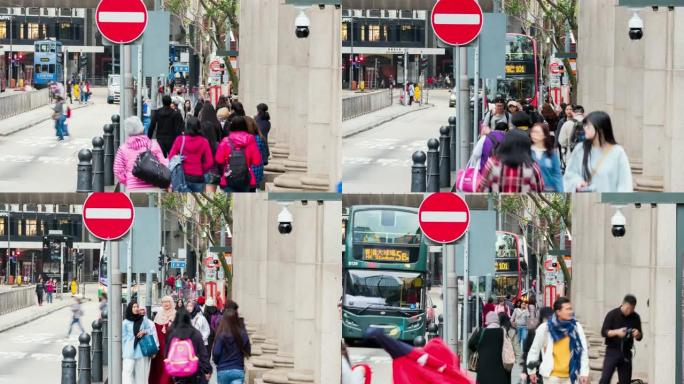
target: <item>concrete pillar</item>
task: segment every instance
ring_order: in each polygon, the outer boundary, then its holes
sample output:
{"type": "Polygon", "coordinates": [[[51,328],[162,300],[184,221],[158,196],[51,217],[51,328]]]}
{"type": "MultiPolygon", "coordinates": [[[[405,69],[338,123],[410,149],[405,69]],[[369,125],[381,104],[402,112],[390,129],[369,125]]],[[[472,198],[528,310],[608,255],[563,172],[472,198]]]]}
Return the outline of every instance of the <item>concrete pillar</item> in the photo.
{"type": "Polygon", "coordinates": [[[308,230],[297,231],[296,238],[298,249],[296,256],[294,289],[297,299],[294,315],[294,361],[296,370],[315,370],[317,349],[315,345],[318,339],[316,329],[317,293],[316,262],[318,238],[319,234],[322,229],[317,212],[316,202],[309,202],[306,206],[298,207],[294,222],[307,223],[312,223],[308,230]]]}
{"type": "Polygon", "coordinates": [[[234,201],[233,218],[233,249],[234,277],[233,284],[235,301],[239,304],[241,315],[248,319],[250,323],[260,329],[267,323],[268,316],[267,285],[267,264],[268,242],[263,240],[268,239],[268,219],[266,194],[233,194],[234,201]]]}
{"type": "Polygon", "coordinates": [[[327,358],[332,351],[336,351],[339,346],[342,337],[341,330],[341,321],[337,306],[342,294],[342,267],[339,255],[339,246],[341,214],[342,206],[340,201],[326,203],[318,206],[318,237],[316,275],[317,285],[316,312],[316,336],[318,340],[315,353],[316,359],[314,376],[315,382],[326,383],[337,382],[341,374],[339,361],[327,358]]]}
{"type": "MultiPolygon", "coordinates": [[[[281,235],[276,228],[277,216],[281,209],[279,204],[272,202],[270,209],[274,229],[272,232],[278,240],[278,248],[280,251],[280,263],[279,268],[275,270],[279,279],[273,281],[280,281],[279,286],[275,287],[275,292],[279,294],[281,303],[278,313],[278,321],[275,323],[278,328],[279,354],[283,357],[292,357],[294,353],[294,334],[292,331],[294,327],[295,311],[296,304],[299,300],[292,289],[295,285],[295,269],[296,255],[301,246],[292,239],[297,239],[297,234],[304,232],[311,232],[311,227],[299,221],[294,223],[293,232],[289,235],[281,235]]],[[[299,208],[293,206],[293,215],[297,215],[299,208]]]]}

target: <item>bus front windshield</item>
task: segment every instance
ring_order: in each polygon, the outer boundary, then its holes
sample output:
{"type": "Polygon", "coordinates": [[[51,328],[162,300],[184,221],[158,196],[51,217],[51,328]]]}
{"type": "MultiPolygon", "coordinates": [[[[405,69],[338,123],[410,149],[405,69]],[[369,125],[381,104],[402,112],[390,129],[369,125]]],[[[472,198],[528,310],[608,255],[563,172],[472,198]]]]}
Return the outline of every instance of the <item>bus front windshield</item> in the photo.
{"type": "Polygon", "coordinates": [[[360,309],[385,309],[408,310],[419,310],[425,307],[422,292],[424,288],[424,280],[420,273],[414,272],[385,271],[377,270],[346,270],[346,277],[344,301],[345,306],[360,309]]]}
{"type": "Polygon", "coordinates": [[[355,213],[353,219],[353,243],[360,243],[391,244],[413,244],[415,245],[420,243],[420,234],[417,214],[414,212],[410,212],[382,209],[377,210],[362,210],[355,213]]]}
{"type": "Polygon", "coordinates": [[[495,297],[504,297],[508,295],[515,298],[518,294],[518,276],[496,276],[493,281],[492,288],[492,295],[495,297]]]}
{"type": "Polygon", "coordinates": [[[501,79],[498,81],[497,94],[502,96],[507,100],[513,100],[520,101],[528,99],[534,99],[536,91],[534,76],[529,76],[531,77],[501,79]]]}

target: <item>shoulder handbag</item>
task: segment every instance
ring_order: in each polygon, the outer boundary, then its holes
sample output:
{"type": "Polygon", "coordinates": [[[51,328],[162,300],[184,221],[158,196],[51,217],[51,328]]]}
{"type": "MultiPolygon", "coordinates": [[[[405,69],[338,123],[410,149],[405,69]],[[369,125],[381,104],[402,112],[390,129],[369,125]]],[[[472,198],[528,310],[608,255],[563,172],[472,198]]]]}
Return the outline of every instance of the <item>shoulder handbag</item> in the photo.
{"type": "Polygon", "coordinates": [[[159,351],[158,347],[156,343],[153,335],[147,334],[140,339],[139,344],[142,354],[147,357],[152,356],[158,353],[159,351]]]}
{"type": "Polygon", "coordinates": [[[455,190],[461,192],[473,193],[477,192],[478,188],[480,167],[480,160],[472,158],[472,156],[465,168],[458,171],[456,183],[455,190]]]}
{"type": "Polygon", "coordinates": [[[615,146],[611,145],[603,151],[603,155],[599,161],[596,167],[592,170],[591,175],[592,181],[595,176],[596,176],[598,172],[601,168],[604,163],[604,162],[607,157],[611,152],[614,147],[615,146]]]}
{"type": "Polygon", "coordinates": [[[482,341],[482,339],[486,329],[482,328],[479,332],[480,332],[479,338],[477,343],[476,350],[470,355],[468,363],[468,370],[474,372],[476,372],[478,368],[479,360],[479,347],[482,341]]]}
{"type": "Polygon", "coordinates": [[[181,147],[179,153],[172,158],[169,162],[169,168],[171,175],[171,184],[173,192],[190,192],[189,188],[186,181],[184,171],[182,165],[183,159],[182,155],[186,138],[183,134],[181,147]]]}
{"type": "Polygon", "coordinates": [[[142,180],[159,188],[165,189],[170,185],[171,179],[171,175],[168,168],[163,165],[152,152],[149,147],[145,151],[139,154],[132,170],[132,174],[139,179],[142,180]]]}
{"type": "Polygon", "coordinates": [[[505,328],[501,328],[504,334],[503,338],[502,353],[502,359],[503,365],[506,370],[510,372],[514,366],[515,360],[515,354],[512,343],[509,337],[505,328]]]}

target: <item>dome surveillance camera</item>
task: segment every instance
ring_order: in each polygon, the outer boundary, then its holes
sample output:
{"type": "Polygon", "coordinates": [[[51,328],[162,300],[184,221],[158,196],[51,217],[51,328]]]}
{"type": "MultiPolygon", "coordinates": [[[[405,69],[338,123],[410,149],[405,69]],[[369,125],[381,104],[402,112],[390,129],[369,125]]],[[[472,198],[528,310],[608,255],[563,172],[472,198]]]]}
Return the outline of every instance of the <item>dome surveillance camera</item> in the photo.
{"type": "Polygon", "coordinates": [[[626,219],[619,208],[617,208],[616,213],[612,216],[611,223],[611,230],[613,237],[624,237],[626,233],[626,219]]]}
{"type": "Polygon", "coordinates": [[[629,28],[629,36],[631,40],[639,40],[643,38],[644,32],[643,33],[644,26],[644,22],[640,17],[637,11],[634,11],[634,13],[628,24],[629,28]]]}
{"type": "Polygon", "coordinates": [[[295,33],[298,38],[307,38],[310,33],[310,20],[303,9],[300,9],[300,13],[295,20],[295,33]]]}
{"type": "Polygon", "coordinates": [[[293,216],[291,212],[287,208],[288,203],[282,203],[282,209],[278,216],[278,227],[279,233],[284,234],[288,234],[292,232],[293,227],[292,222],[293,224],[293,216]]]}

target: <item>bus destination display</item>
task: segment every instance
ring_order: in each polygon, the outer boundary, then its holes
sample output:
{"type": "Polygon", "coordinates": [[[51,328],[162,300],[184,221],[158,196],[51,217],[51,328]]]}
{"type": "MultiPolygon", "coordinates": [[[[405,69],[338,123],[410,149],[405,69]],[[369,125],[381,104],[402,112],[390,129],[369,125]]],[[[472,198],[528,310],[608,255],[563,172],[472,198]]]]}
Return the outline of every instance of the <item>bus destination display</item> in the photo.
{"type": "Polygon", "coordinates": [[[396,249],[374,248],[363,248],[363,261],[388,262],[394,262],[407,263],[410,261],[409,252],[405,250],[396,249]]]}

